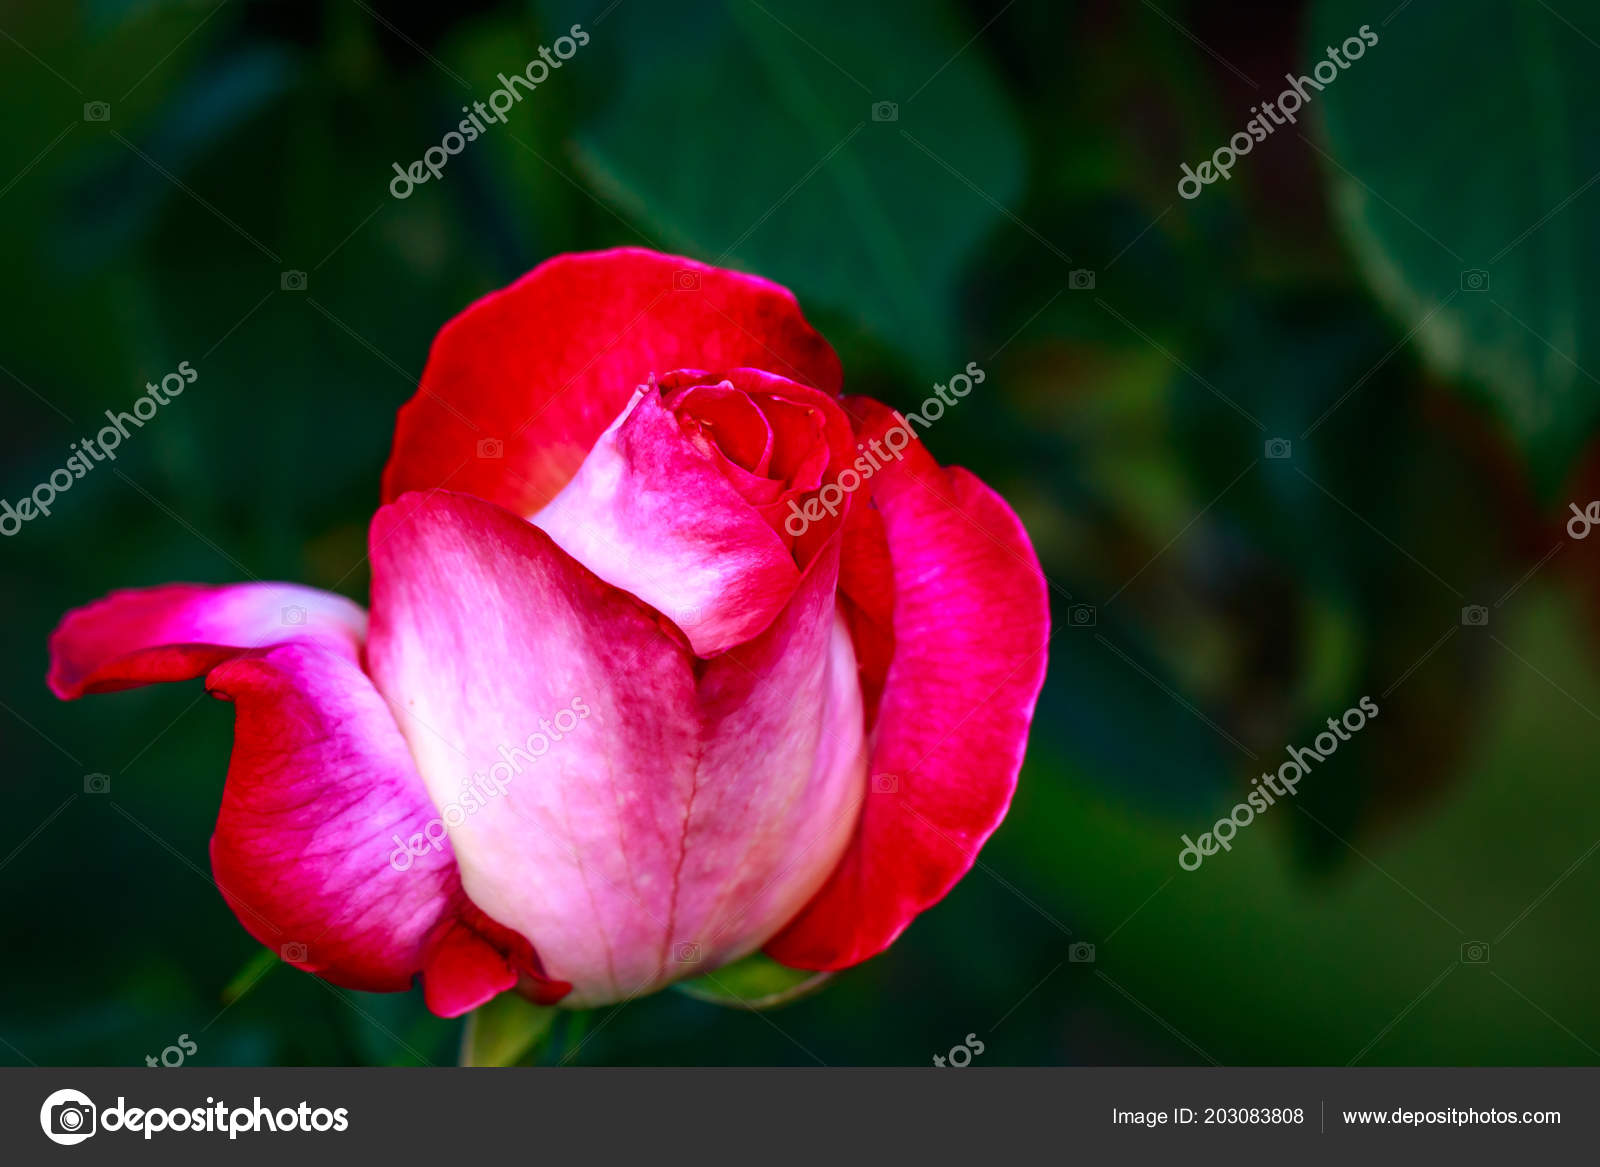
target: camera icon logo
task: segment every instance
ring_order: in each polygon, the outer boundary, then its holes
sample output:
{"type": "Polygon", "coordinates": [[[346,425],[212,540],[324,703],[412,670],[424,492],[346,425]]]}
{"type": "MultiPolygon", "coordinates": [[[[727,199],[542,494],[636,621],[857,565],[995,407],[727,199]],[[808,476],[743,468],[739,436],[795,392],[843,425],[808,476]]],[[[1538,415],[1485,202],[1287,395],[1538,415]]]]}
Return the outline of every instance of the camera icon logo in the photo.
{"type": "Polygon", "coordinates": [[[701,949],[698,943],[688,942],[680,942],[674,948],[674,959],[679,963],[698,963],[701,959],[701,949]]]}
{"type": "Polygon", "coordinates": [[[1464,626],[1487,626],[1489,618],[1489,612],[1486,606],[1480,605],[1469,605],[1462,608],[1461,613],[1461,621],[1464,626]]]}
{"type": "Polygon", "coordinates": [[[84,793],[89,794],[109,794],[111,785],[111,780],[108,774],[97,772],[86,774],[84,780],[84,793]]]}
{"type": "Polygon", "coordinates": [[[873,775],[871,779],[871,793],[876,794],[896,794],[899,790],[898,775],[887,773],[873,775]]]}
{"type": "Polygon", "coordinates": [[[1486,942],[1474,941],[1461,944],[1461,963],[1466,964],[1488,964],[1490,959],[1490,947],[1486,942]]]}
{"type": "Polygon", "coordinates": [[[1070,290],[1094,290],[1096,286],[1096,271],[1088,269],[1074,269],[1069,273],[1068,286],[1070,290]]]}
{"type": "Polygon", "coordinates": [[[898,103],[887,101],[878,101],[871,104],[871,120],[875,122],[898,122],[898,103]]]}
{"type": "Polygon", "coordinates": [[[1287,439],[1276,438],[1267,440],[1264,445],[1264,453],[1266,458],[1270,459],[1281,460],[1290,458],[1292,453],[1292,442],[1287,439]]]}
{"type": "Polygon", "coordinates": [[[84,104],[83,109],[83,120],[87,122],[109,122],[111,115],[111,107],[108,102],[100,101],[92,101],[84,104]]]}
{"type": "Polygon", "coordinates": [[[697,271],[686,269],[676,269],[673,274],[673,290],[681,292],[690,291],[699,291],[701,287],[701,274],[697,271]]]}
{"type": "Polygon", "coordinates": [[[308,614],[306,609],[298,605],[292,605],[281,608],[281,623],[287,626],[304,626],[307,622],[308,614]]]}
{"type": "Polygon", "coordinates": [[[504,457],[504,444],[502,440],[497,438],[485,438],[478,441],[476,447],[477,458],[485,460],[497,460],[504,457]]]}
{"type": "Polygon", "coordinates": [[[307,274],[303,271],[297,270],[287,270],[281,273],[280,282],[281,290],[288,292],[303,292],[307,290],[308,282],[307,274]]]}
{"type": "Polygon", "coordinates": [[[1069,963],[1095,963],[1096,949],[1094,944],[1086,942],[1075,942],[1069,947],[1068,958],[1069,963]]]}
{"type": "Polygon", "coordinates": [[[76,1145],[95,1134],[97,1127],[97,1107],[85,1094],[73,1089],[61,1089],[50,1094],[41,1106],[40,1119],[42,1130],[52,1142],[62,1145],[76,1145]]]}
{"type": "Polygon", "coordinates": [[[1462,271],[1460,279],[1460,290],[1470,292],[1486,292],[1490,290],[1491,284],[1490,273],[1482,269],[1469,269],[1462,271]]]}
{"type": "Polygon", "coordinates": [[[292,964],[305,963],[308,959],[308,948],[306,944],[299,942],[289,942],[282,945],[280,949],[280,956],[284,962],[292,964]]]}
{"type": "Polygon", "coordinates": [[[1068,620],[1070,625],[1074,627],[1093,627],[1097,625],[1097,610],[1094,605],[1086,604],[1074,604],[1068,610],[1068,620]]]}
{"type": "Polygon", "coordinates": [[[704,611],[699,605],[687,605],[673,609],[670,613],[673,622],[681,629],[698,623],[704,617],[704,611]]]}

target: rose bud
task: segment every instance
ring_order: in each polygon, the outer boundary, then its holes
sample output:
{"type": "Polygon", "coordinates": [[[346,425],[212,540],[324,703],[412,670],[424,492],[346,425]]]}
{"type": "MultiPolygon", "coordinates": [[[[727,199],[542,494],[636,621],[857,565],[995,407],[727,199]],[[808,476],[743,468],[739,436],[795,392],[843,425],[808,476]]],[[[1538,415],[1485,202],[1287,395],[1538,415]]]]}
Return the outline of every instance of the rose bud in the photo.
{"type": "Polygon", "coordinates": [[[402,410],[370,537],[370,612],[341,597],[290,584],[176,585],[116,593],[67,615],[51,639],[50,687],[63,698],[197,676],[236,709],[235,742],[210,853],[218,887],[246,930],[294,964],[344,987],[393,992],[422,977],[428,1007],[455,1017],[507,989],[578,1008],[624,1000],[762,951],[797,969],[839,970],[879,953],[969,870],[1011,801],[1045,667],[1046,585],[1024,530],[1002,499],[965,470],[939,467],[904,417],[869,399],[843,397],[840,361],[783,288],[757,278],[639,249],[561,256],[468,308],[438,334],[416,395],[402,410]]]}

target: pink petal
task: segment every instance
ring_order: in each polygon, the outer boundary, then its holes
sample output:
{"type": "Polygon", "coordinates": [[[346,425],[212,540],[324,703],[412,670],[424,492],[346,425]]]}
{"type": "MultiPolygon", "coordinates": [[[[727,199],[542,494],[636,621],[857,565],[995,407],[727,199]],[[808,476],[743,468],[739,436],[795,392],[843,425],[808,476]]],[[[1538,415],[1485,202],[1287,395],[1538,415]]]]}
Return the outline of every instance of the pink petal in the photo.
{"type": "Polygon", "coordinates": [[[572,1005],[588,1006],[648,992],[678,977],[697,975],[756,949],[804,904],[833,869],[853,827],[864,778],[859,696],[849,639],[832,606],[837,552],[818,557],[773,625],[757,640],[700,663],[645,605],[599,580],[537,528],[479,499],[441,492],[407,496],[378,512],[372,532],[374,583],[370,656],[374,676],[395,710],[434,800],[441,806],[487,784],[492,794],[452,832],[464,886],[476,904],[534,944],[550,977],[573,984],[572,1005]]]}
{"type": "Polygon", "coordinates": [[[497,925],[474,906],[462,891],[451,846],[390,710],[366,676],[344,655],[302,642],[237,657],[214,670],[206,680],[209,692],[236,705],[235,743],[210,856],[217,885],[247,932],[297,967],[345,987],[373,991],[402,991],[423,971],[427,1005],[441,1016],[459,1016],[527,977],[536,980],[557,1000],[566,988],[549,982],[526,940],[497,925]]]}
{"type": "Polygon", "coordinates": [[[236,706],[235,741],[211,852],[216,882],[246,930],[270,948],[296,965],[346,987],[383,991],[405,989],[422,966],[425,941],[438,923],[456,912],[458,884],[448,840],[412,856],[400,844],[423,832],[435,813],[392,714],[369,680],[350,659],[315,645],[297,644],[239,657],[216,668],[207,679],[207,690],[236,706]]]}
{"type": "Polygon", "coordinates": [[[242,651],[295,641],[313,642],[353,658],[359,651],[366,631],[366,614],[360,606],[335,594],[290,584],[252,583],[227,586],[179,584],[115,592],[96,602],[68,613],[51,636],[49,686],[58,697],[69,700],[91,692],[112,691],[151,683],[192,679],[242,651]]]}
{"type": "MultiPolygon", "coordinates": [[[[886,948],[916,915],[943,897],[968,870],[1009,807],[1045,668],[1048,619],[1046,584],[1024,529],[1003,500],[962,469],[941,469],[916,441],[872,480],[873,501],[881,516],[894,576],[893,648],[870,745],[872,782],[851,847],[823,890],[765,950],[795,968],[837,969],[863,961],[886,948]]],[[[862,420],[857,432],[880,434],[894,416],[875,402],[856,400],[847,405],[862,420]]]]}
{"type": "Polygon", "coordinates": [[[688,367],[715,371],[756,365],[835,394],[843,381],[837,356],[804,320],[791,292],[762,279],[647,250],[625,249],[558,256],[536,268],[510,287],[479,300],[445,327],[434,342],[418,393],[400,412],[393,451],[384,478],[383,499],[390,502],[406,491],[444,487],[476,495],[526,516],[537,512],[567,484],[596,440],[650,375],[688,367]],[[496,457],[481,457],[479,442],[503,443],[496,457]]]}
{"type": "Polygon", "coordinates": [[[769,624],[790,598],[801,575],[788,547],[732,484],[714,459],[691,443],[657,392],[641,389],[627,413],[608,428],[569,485],[533,519],[563,550],[601,578],[664,613],[681,628],[697,655],[708,656],[748,640],[769,624]]]}

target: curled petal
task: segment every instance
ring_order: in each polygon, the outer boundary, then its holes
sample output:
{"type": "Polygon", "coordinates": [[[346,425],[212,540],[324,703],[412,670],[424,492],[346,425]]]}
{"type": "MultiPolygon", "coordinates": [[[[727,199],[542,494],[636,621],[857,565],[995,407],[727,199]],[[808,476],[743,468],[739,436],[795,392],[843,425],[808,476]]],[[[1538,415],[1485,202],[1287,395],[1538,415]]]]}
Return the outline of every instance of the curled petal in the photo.
{"type": "Polygon", "coordinates": [[[605,432],[573,481],[533,519],[561,548],[605,581],[628,592],[662,612],[683,631],[697,655],[708,656],[751,638],[770,623],[792,594],[801,575],[787,546],[710,457],[693,448],[657,392],[641,389],[627,413],[605,432]]]}
{"type": "Polygon", "coordinates": [[[241,652],[293,641],[314,643],[353,659],[358,655],[366,633],[366,612],[357,604],[334,594],[291,584],[254,583],[224,586],[177,584],[116,592],[67,614],[50,638],[49,688],[62,699],[154,683],[192,679],[241,652]]]}
{"type": "Polygon", "coordinates": [[[759,369],[741,368],[714,374],[685,369],[660,379],[664,404],[676,415],[690,441],[718,466],[738,492],[784,540],[802,569],[828,541],[850,501],[848,491],[831,499],[821,521],[808,521],[798,536],[794,528],[800,501],[848,470],[856,452],[850,422],[834,396],[759,369]],[[761,453],[752,466],[749,459],[756,441],[761,440],[761,453]],[[728,408],[735,398],[745,407],[738,414],[728,408]],[[751,424],[751,411],[760,417],[759,428],[751,424]]]}

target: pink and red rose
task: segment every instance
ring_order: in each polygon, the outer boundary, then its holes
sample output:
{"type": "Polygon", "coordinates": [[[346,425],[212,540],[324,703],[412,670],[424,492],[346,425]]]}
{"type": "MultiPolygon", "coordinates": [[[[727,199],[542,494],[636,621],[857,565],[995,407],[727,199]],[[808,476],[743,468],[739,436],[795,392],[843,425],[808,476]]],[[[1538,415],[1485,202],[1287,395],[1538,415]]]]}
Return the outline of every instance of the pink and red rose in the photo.
{"type": "Polygon", "coordinates": [[[370,537],[371,611],[338,596],[289,584],[173,585],[116,593],[67,615],[51,639],[50,687],[62,698],[196,676],[236,708],[235,742],[210,853],[217,885],[247,931],[300,967],[351,989],[402,990],[420,973],[430,1009],[453,1017],[508,989],[578,1007],[622,1000],[760,951],[799,969],[841,969],[879,953],[969,870],[1011,799],[1044,669],[1048,618],[1044,580],[1022,526],[994,491],[913,443],[798,534],[784,523],[899,420],[878,402],[842,396],[841,364],[783,288],[757,278],[638,249],[558,257],[465,310],[436,339],[417,394],[402,410],[370,537]]]}

